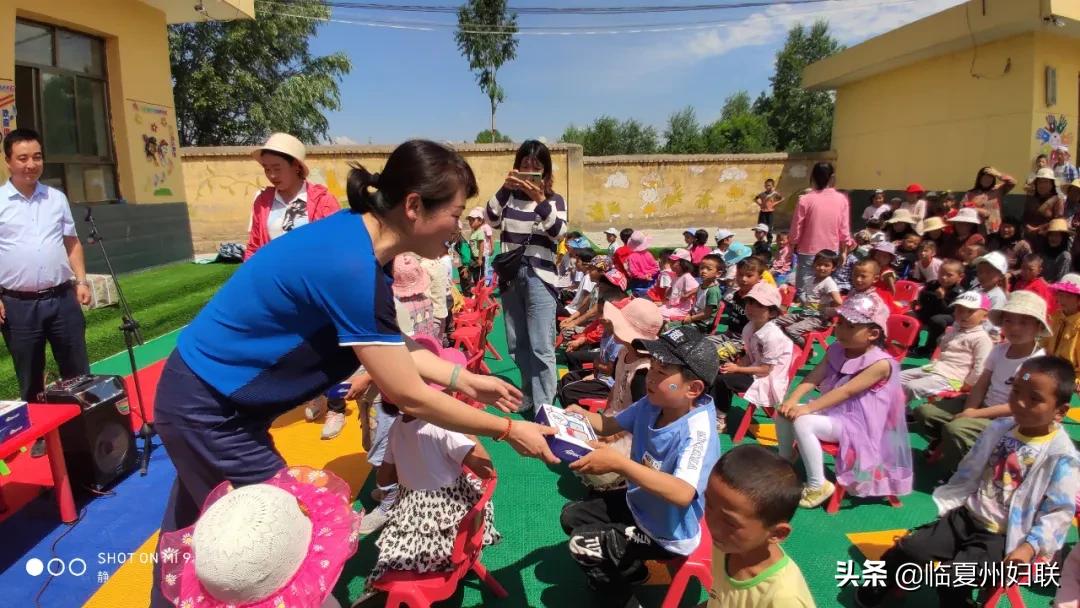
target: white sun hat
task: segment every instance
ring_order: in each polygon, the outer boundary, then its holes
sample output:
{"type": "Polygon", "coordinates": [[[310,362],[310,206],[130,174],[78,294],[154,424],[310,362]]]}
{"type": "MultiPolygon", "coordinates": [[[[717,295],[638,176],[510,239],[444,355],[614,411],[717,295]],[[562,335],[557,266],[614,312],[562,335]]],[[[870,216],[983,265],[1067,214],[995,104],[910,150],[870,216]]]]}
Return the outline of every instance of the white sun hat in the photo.
{"type": "Polygon", "coordinates": [[[263,146],[256,148],[252,153],[253,159],[260,160],[264,151],[272,151],[287,155],[295,159],[301,166],[303,175],[301,176],[306,179],[309,173],[309,169],[305,162],[306,156],[306,149],[303,143],[297,138],[289,134],[279,132],[271,135],[263,146]]]}

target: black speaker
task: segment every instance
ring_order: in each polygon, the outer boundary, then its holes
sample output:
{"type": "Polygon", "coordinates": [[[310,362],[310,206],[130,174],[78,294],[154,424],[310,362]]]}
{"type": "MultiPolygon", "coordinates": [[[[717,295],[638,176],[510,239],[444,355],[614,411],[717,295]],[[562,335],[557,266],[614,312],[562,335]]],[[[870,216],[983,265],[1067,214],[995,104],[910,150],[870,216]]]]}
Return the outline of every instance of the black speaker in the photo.
{"type": "Polygon", "coordinates": [[[123,478],[137,467],[137,451],[129,415],[129,405],[122,378],[118,376],[103,376],[90,375],[50,384],[43,392],[43,401],[48,404],[76,404],[82,409],[82,414],[60,427],[61,441],[73,490],[90,489],[99,492],[123,478]]]}

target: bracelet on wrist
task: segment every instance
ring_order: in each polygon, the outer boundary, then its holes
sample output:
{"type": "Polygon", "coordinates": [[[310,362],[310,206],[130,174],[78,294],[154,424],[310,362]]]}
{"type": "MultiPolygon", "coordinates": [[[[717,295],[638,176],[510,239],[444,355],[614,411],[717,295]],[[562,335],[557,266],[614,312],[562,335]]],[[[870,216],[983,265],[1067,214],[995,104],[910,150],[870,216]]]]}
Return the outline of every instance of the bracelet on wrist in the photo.
{"type": "Polygon", "coordinates": [[[448,387],[451,390],[457,390],[458,386],[458,382],[460,374],[463,368],[461,365],[455,365],[453,369],[448,387]]]}
{"type": "Polygon", "coordinates": [[[506,427],[504,431],[498,436],[493,439],[497,442],[504,441],[509,435],[512,428],[513,421],[509,416],[506,420],[506,427]]]}

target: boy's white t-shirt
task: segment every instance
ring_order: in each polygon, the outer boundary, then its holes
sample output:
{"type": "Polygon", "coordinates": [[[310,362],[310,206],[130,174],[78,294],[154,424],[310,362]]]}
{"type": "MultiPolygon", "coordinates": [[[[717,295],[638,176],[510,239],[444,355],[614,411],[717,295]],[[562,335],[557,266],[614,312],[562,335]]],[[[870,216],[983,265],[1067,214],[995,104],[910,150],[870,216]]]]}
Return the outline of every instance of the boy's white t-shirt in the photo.
{"type": "Polygon", "coordinates": [[[414,490],[433,490],[449,486],[462,474],[462,462],[475,446],[474,441],[464,434],[447,430],[417,419],[406,422],[399,418],[392,426],[389,432],[387,449],[384,462],[395,465],[398,481],[402,486],[414,490]]]}
{"type": "Polygon", "coordinates": [[[832,276],[829,276],[815,283],[810,290],[803,295],[803,302],[806,307],[812,310],[820,310],[822,302],[827,301],[833,293],[839,293],[839,288],[832,276]]]}
{"type": "Polygon", "coordinates": [[[575,313],[579,311],[583,302],[591,293],[594,287],[594,284],[589,273],[583,273],[574,296],[570,302],[566,307],[571,313],[575,313]]]}
{"type": "Polygon", "coordinates": [[[1044,349],[1037,347],[1028,355],[1015,359],[1010,359],[1006,355],[1010,345],[1005,343],[996,346],[992,349],[987,359],[984,370],[991,373],[990,384],[982,405],[986,407],[1007,404],[1014,379],[1020,366],[1027,360],[1031,358],[1045,355],[1044,349]]]}
{"type": "Polygon", "coordinates": [[[886,203],[877,208],[872,205],[865,208],[862,217],[863,221],[868,221],[872,219],[879,218],[883,216],[891,210],[890,205],[886,203]]]}
{"type": "Polygon", "coordinates": [[[917,260],[912,264],[911,271],[911,275],[914,280],[920,280],[926,282],[938,280],[938,273],[943,262],[940,258],[934,257],[928,267],[923,266],[921,260],[917,260]]]}

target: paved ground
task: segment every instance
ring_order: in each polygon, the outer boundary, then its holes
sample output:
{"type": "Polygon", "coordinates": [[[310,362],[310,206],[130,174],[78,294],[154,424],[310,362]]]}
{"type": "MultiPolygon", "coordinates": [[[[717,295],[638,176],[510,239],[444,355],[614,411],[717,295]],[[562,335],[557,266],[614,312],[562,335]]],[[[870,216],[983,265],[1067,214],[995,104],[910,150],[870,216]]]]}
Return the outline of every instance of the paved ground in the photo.
{"type": "MultiPolygon", "coordinates": [[[[647,230],[646,233],[653,237],[652,247],[668,247],[672,248],[685,246],[681,229],[666,229],[662,230],[647,230]]],[[[736,241],[749,245],[754,242],[753,230],[749,228],[732,230],[736,236],[736,241]]],[[[595,243],[600,245],[606,242],[603,232],[585,232],[586,236],[595,243]]],[[[704,228],[710,233],[710,245],[714,244],[712,238],[716,231],[715,227],[704,228]]]]}

